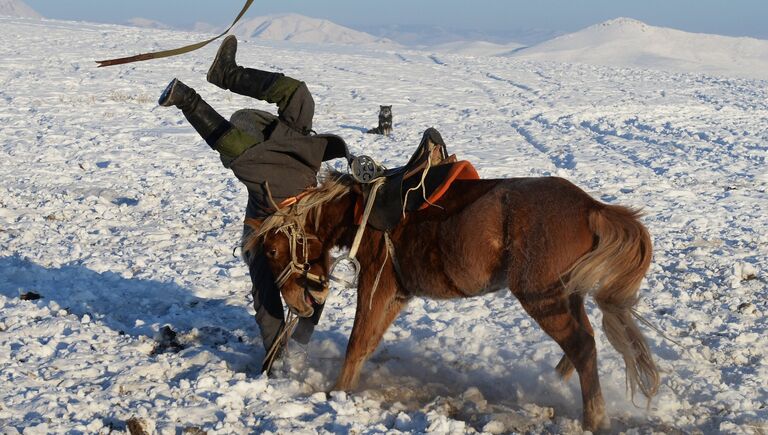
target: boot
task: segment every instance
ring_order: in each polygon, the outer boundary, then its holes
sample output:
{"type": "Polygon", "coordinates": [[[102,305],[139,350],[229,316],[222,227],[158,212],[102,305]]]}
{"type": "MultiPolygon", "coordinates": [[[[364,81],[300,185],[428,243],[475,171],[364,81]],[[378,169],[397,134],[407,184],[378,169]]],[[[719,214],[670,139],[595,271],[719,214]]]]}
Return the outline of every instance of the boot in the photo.
{"type": "Polygon", "coordinates": [[[228,89],[225,80],[233,69],[237,68],[235,59],[237,48],[237,38],[233,35],[228,35],[223,41],[212,64],[209,69],[206,77],[208,82],[223,89],[228,89]]]}
{"type": "Polygon", "coordinates": [[[287,104],[287,101],[300,84],[297,80],[286,77],[281,73],[269,72],[236,65],[237,39],[233,34],[224,39],[207,74],[207,81],[216,86],[246,96],[281,105],[287,104]],[[278,87],[273,85],[279,82],[278,87]]]}
{"type": "Polygon", "coordinates": [[[158,105],[166,107],[175,106],[181,110],[190,123],[211,148],[216,149],[216,144],[219,139],[232,128],[231,124],[220,115],[209,105],[191,88],[187,86],[178,79],[174,78],[165,89],[158,100],[158,105]]]}

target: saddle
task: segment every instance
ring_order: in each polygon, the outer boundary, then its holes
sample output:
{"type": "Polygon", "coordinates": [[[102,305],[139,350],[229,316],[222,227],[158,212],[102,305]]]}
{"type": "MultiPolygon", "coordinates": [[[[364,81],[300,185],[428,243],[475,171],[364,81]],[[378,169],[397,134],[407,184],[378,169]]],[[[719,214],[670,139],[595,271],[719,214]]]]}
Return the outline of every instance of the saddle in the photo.
{"type": "MultiPolygon", "coordinates": [[[[381,171],[378,175],[385,178],[377,192],[367,224],[380,231],[391,231],[407,213],[425,209],[434,204],[449,188],[452,182],[458,179],[479,179],[477,172],[468,161],[457,161],[455,155],[448,155],[447,148],[439,132],[433,128],[429,128],[424,133],[421,141],[413,155],[404,166],[381,171]]],[[[361,220],[364,203],[362,200],[357,206],[357,216],[361,220]]],[[[371,184],[364,184],[365,201],[369,197],[371,184]]]]}

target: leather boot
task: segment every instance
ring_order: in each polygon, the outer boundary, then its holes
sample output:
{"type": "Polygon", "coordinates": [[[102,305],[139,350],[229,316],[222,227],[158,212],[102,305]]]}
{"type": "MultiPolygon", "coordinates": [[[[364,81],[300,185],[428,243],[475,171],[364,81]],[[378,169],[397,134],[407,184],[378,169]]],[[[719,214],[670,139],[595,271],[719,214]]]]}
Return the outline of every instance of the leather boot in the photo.
{"type": "MultiPolygon", "coordinates": [[[[230,35],[225,38],[217,52],[216,56],[207,73],[207,81],[216,86],[243,95],[277,104],[279,99],[272,95],[269,90],[284,74],[271,72],[238,66],[236,62],[237,40],[234,35],[230,35]]],[[[295,90],[295,85],[292,90],[295,90]]]]}
{"type": "Polygon", "coordinates": [[[237,68],[235,59],[237,50],[237,38],[233,35],[228,35],[223,41],[218,50],[215,58],[209,69],[206,77],[208,82],[223,89],[228,89],[225,81],[233,69],[237,68]]]}
{"type": "Polygon", "coordinates": [[[216,150],[216,141],[232,128],[231,124],[219,114],[209,105],[191,88],[187,86],[178,79],[173,79],[165,89],[158,100],[158,104],[165,107],[175,106],[181,109],[186,118],[207,144],[216,150]]]}

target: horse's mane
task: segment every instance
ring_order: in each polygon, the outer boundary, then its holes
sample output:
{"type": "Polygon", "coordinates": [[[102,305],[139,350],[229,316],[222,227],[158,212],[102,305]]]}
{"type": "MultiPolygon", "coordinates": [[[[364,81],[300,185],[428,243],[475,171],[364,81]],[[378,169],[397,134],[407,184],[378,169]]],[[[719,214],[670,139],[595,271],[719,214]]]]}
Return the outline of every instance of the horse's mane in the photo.
{"type": "Polygon", "coordinates": [[[244,250],[249,251],[260,244],[265,235],[273,231],[284,231],[290,227],[300,232],[303,238],[307,220],[311,219],[315,224],[316,231],[322,211],[322,207],[329,202],[347,193],[355,182],[352,177],[348,174],[333,170],[328,170],[320,174],[321,182],[319,186],[307,189],[299,196],[295,203],[278,209],[271,215],[263,220],[259,226],[257,231],[248,236],[244,244],[244,250]]]}

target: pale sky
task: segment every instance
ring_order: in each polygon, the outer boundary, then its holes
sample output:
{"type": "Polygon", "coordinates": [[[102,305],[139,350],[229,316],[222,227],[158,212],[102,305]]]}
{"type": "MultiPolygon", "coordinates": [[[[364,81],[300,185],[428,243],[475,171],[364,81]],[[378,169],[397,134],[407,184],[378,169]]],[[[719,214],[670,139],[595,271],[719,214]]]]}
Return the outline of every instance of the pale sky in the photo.
{"type": "MultiPolygon", "coordinates": [[[[592,24],[618,17],[629,17],[657,26],[670,27],[686,31],[768,39],[768,0],[524,0],[281,0],[271,2],[256,0],[245,18],[280,13],[291,12],[317,18],[324,18],[345,26],[361,30],[384,25],[421,25],[487,32],[513,32],[525,29],[539,29],[562,33],[575,31],[592,24]]],[[[226,26],[244,4],[244,0],[131,0],[127,1],[101,0],[24,0],[27,4],[47,18],[90,21],[121,24],[134,17],[153,19],[177,27],[190,27],[196,22],[204,22],[217,26],[226,26]]]]}

